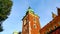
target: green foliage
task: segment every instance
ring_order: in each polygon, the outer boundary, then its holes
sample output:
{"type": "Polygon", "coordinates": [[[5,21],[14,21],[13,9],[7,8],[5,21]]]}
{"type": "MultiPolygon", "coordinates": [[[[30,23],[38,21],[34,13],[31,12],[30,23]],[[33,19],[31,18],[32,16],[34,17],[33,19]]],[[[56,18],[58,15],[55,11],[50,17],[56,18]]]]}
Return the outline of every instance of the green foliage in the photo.
{"type": "Polygon", "coordinates": [[[0,27],[0,32],[4,31],[3,30],[3,27],[1,25],[0,27]]]}
{"type": "MultiPolygon", "coordinates": [[[[0,0],[0,24],[2,24],[1,22],[5,21],[8,17],[9,14],[10,16],[10,12],[12,7],[12,1],[10,0],[0,0]]],[[[0,25],[0,31],[2,31],[2,26],[0,25]]]]}
{"type": "Polygon", "coordinates": [[[8,19],[7,18],[10,13],[12,5],[12,1],[10,0],[0,0],[0,22],[6,20],[4,19],[8,19]]]}

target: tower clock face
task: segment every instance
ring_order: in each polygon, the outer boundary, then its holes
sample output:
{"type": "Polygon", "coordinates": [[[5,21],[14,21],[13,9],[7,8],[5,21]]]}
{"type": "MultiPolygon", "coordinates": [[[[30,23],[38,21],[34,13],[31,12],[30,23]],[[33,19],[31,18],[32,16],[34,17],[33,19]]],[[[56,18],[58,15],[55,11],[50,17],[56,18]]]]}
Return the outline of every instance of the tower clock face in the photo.
{"type": "Polygon", "coordinates": [[[26,24],[26,20],[24,20],[24,26],[26,24]]]}

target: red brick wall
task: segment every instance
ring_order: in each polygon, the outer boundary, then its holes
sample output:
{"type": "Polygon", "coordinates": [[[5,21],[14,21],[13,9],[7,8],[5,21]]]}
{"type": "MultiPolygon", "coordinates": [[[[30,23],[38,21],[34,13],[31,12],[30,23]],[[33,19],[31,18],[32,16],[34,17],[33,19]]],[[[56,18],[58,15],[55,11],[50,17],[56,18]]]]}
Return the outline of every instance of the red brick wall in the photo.
{"type": "Polygon", "coordinates": [[[50,28],[52,30],[54,30],[55,25],[57,29],[58,26],[60,26],[59,24],[60,20],[60,16],[58,16],[56,17],[46,25],[40,30],[40,33],[42,34],[46,34],[46,32],[50,32],[50,28]]]}
{"type": "MultiPolygon", "coordinates": [[[[29,34],[31,31],[31,34],[36,34],[41,33],[38,31],[42,28],[40,28],[39,17],[33,14],[28,14],[23,20],[24,22],[24,19],[27,19],[29,21],[28,24],[24,25],[26,26],[23,25],[22,32],[22,34],[27,34],[28,33],[29,34]],[[23,27],[27,27],[27,31],[24,31],[25,28],[23,27]],[[31,25],[31,29],[29,33],[29,28],[31,25]],[[34,28],[34,24],[36,24],[36,28],[34,28]],[[34,22],[34,18],[36,21],[37,22],[34,22]],[[29,27],[29,23],[30,21],[30,25],[29,27]]],[[[23,23],[23,24],[24,24],[25,23],[23,23]]]]}
{"type": "Polygon", "coordinates": [[[29,19],[31,27],[31,34],[38,34],[40,29],[39,17],[36,16],[36,17],[29,14],[29,19]],[[34,28],[34,25],[35,23],[37,28],[34,28]],[[34,18],[36,21],[37,22],[34,22],[34,18]]]}

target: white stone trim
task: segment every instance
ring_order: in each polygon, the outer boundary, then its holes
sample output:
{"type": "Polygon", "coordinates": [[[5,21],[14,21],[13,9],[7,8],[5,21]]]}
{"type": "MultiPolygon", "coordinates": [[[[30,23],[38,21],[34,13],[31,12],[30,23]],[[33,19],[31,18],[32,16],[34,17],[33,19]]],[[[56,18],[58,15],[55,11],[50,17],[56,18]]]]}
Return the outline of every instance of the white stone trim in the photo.
{"type": "Polygon", "coordinates": [[[30,20],[29,23],[29,34],[31,34],[31,29],[30,20]]]}

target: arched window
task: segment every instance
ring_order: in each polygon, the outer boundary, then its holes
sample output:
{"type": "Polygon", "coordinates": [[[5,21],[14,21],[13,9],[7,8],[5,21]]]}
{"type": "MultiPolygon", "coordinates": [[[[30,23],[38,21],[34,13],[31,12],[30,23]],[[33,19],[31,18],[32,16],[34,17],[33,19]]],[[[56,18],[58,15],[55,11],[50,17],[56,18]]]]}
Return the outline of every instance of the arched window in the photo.
{"type": "Polygon", "coordinates": [[[34,19],[34,23],[36,23],[36,18],[34,16],[33,21],[34,19]]]}
{"type": "Polygon", "coordinates": [[[33,27],[36,28],[37,28],[36,24],[34,24],[33,27]]]}
{"type": "Polygon", "coordinates": [[[56,26],[54,26],[54,29],[56,29],[56,26]]]}
{"type": "Polygon", "coordinates": [[[51,27],[50,29],[50,33],[52,31],[51,27]]]}

